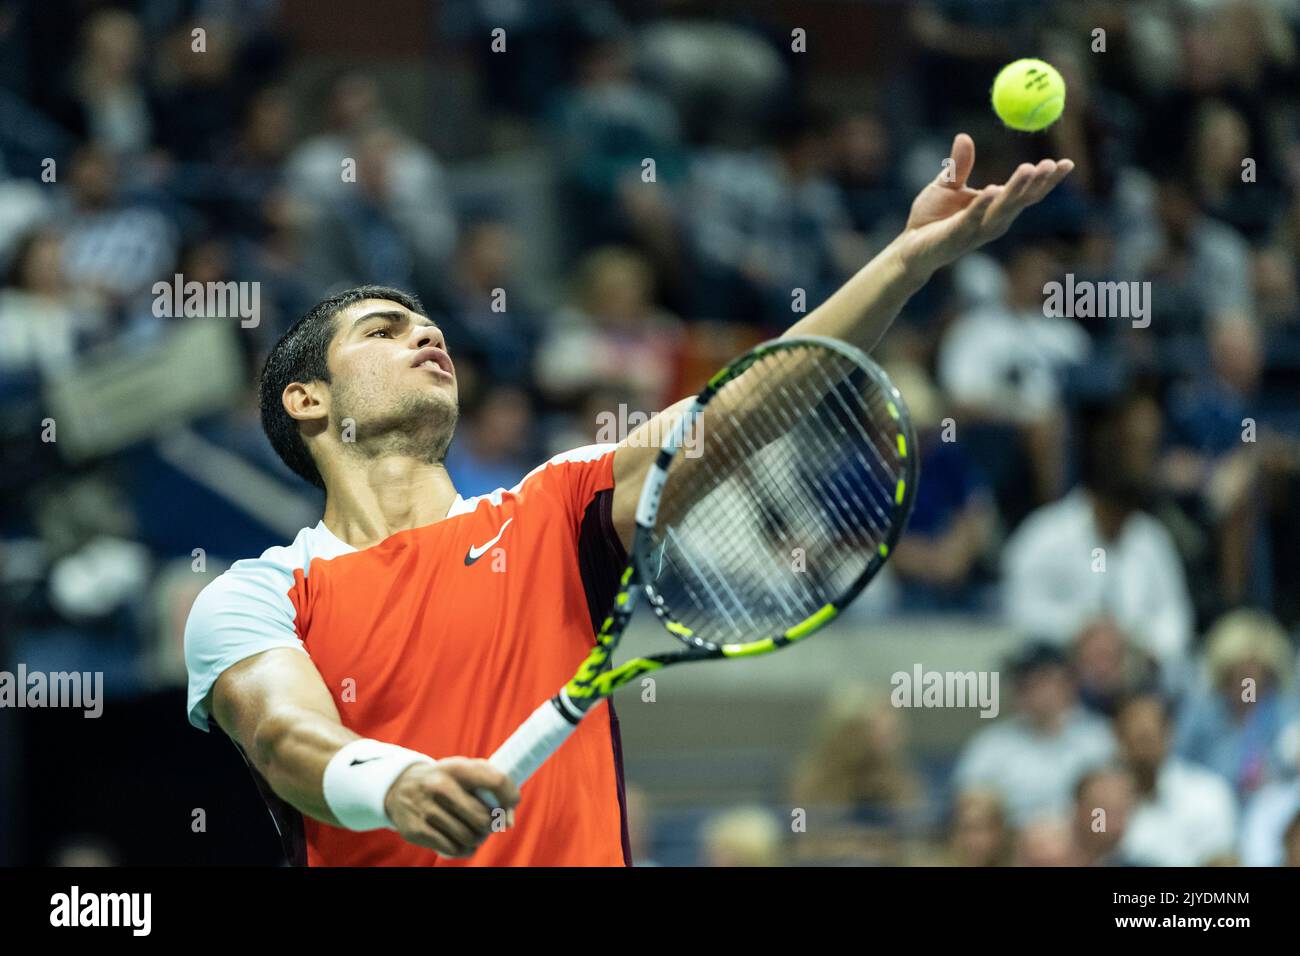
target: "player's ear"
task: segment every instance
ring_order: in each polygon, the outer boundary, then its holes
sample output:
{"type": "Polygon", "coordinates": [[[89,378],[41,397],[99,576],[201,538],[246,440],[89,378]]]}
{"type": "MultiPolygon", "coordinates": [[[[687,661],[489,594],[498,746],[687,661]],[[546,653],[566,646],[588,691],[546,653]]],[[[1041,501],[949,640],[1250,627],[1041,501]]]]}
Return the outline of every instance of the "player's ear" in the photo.
{"type": "Polygon", "coordinates": [[[281,397],[284,408],[291,418],[300,422],[323,421],[328,418],[330,405],[330,394],[324,382],[314,381],[309,383],[293,382],[286,386],[281,397]]]}

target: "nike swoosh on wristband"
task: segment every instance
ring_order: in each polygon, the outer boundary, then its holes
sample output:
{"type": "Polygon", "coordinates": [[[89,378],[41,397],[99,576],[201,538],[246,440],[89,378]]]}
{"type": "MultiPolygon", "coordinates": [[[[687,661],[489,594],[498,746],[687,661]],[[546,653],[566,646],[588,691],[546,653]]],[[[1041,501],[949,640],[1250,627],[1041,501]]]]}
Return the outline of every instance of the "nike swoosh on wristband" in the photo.
{"type": "Polygon", "coordinates": [[[484,545],[478,547],[472,546],[469,549],[464,562],[466,566],[472,565],[498,542],[513,519],[509,518],[504,523],[496,536],[484,545]]]}

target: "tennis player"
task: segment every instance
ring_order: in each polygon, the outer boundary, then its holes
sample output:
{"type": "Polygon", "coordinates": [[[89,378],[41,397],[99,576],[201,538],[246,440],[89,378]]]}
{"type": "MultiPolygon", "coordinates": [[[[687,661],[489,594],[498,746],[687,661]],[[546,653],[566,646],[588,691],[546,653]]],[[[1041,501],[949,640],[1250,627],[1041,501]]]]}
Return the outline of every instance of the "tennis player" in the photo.
{"type": "MultiPolygon", "coordinates": [[[[555,456],[510,488],[467,499],[457,494],[443,463],[457,420],[457,379],[447,343],[413,296],[369,285],[326,298],[290,328],[271,350],[260,383],[262,425],[288,467],[326,492],[325,515],[288,545],[236,563],[201,592],[189,616],[185,637],[189,720],[204,731],[214,722],[238,745],[270,807],[292,863],[303,865],[631,865],[618,722],[612,706],[602,702],[528,782],[526,798],[484,760],[588,655],[598,623],[608,612],[633,533],[636,498],[657,446],[644,438],[672,420],[652,421],[619,444],[593,445],[555,456]],[[491,792],[503,808],[494,815],[473,795],[479,787],[491,792]]],[[[903,232],[822,305],[792,326],[790,333],[839,337],[869,351],[911,295],[940,267],[1004,233],[1022,209],[1040,200],[1074,168],[1070,160],[1022,164],[1004,185],[967,186],[976,153],[969,135],[955,138],[949,169],[918,194],[903,232]]],[[[683,402],[660,414],[680,415],[683,402]]]]}

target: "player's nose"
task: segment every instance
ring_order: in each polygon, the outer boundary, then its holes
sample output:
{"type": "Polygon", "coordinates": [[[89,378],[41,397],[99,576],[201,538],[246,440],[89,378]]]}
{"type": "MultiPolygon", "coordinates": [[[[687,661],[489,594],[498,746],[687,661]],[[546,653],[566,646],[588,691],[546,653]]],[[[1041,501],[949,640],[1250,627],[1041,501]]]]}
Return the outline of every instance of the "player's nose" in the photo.
{"type": "Polygon", "coordinates": [[[412,346],[416,350],[427,347],[436,347],[447,351],[445,339],[440,329],[432,326],[420,326],[413,337],[412,346]]]}

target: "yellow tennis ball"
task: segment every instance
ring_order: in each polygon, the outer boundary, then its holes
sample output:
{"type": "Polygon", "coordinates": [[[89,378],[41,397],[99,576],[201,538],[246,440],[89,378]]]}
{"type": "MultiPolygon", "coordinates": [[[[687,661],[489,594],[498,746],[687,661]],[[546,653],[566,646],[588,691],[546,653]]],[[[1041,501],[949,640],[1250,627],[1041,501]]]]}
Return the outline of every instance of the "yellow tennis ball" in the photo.
{"type": "Polygon", "coordinates": [[[1042,130],[1057,120],[1064,110],[1066,88],[1064,80],[1054,67],[1040,59],[1026,58],[1007,64],[997,75],[992,86],[992,102],[995,112],[1007,127],[1015,130],[1029,132],[1042,130]]]}

